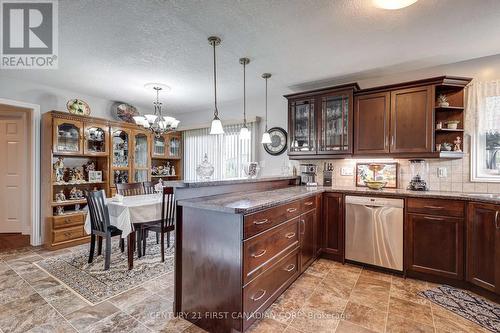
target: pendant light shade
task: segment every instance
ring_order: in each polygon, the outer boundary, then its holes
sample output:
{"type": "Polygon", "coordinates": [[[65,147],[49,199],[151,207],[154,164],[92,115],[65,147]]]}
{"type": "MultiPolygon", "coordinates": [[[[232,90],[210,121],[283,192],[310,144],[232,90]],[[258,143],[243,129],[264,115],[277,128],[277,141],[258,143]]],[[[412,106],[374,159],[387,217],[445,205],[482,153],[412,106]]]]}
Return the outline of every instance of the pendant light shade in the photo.
{"type": "Polygon", "coordinates": [[[247,140],[251,138],[251,134],[247,126],[246,111],[246,65],[250,62],[249,58],[239,58],[239,63],[243,65],[243,125],[240,131],[240,135],[239,138],[243,140],[247,140]]]}
{"type": "Polygon", "coordinates": [[[268,105],[268,80],[271,76],[271,74],[269,73],[266,73],[262,74],[262,78],[264,78],[266,83],[265,94],[265,131],[263,134],[261,142],[263,144],[268,144],[272,143],[271,138],[268,132],[267,120],[268,116],[268,111],[267,113],[268,105]]]}
{"type": "Polygon", "coordinates": [[[212,121],[211,126],[210,134],[215,135],[224,134],[223,127],[218,115],[217,100],[217,90],[216,55],[216,46],[221,43],[221,38],[214,36],[208,38],[209,43],[213,48],[213,60],[214,82],[214,117],[212,121]]]}

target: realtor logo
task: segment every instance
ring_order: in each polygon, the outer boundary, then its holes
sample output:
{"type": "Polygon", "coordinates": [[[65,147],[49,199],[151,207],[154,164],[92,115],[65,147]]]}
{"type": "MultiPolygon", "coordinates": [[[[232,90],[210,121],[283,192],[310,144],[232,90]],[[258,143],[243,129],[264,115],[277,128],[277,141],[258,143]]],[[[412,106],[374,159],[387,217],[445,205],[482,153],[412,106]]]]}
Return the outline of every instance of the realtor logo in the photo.
{"type": "Polygon", "coordinates": [[[33,0],[29,1],[17,0],[0,0],[1,35],[1,58],[0,67],[3,69],[57,69],[58,61],[57,55],[58,51],[58,4],[57,0],[33,0]]]}

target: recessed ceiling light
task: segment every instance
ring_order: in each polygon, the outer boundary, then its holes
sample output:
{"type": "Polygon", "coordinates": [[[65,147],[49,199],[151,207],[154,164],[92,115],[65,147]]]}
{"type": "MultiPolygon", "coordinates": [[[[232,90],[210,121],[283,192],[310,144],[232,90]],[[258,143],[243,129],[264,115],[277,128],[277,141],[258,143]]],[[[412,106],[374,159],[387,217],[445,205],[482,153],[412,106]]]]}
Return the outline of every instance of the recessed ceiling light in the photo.
{"type": "Polygon", "coordinates": [[[373,0],[374,5],[379,8],[391,10],[401,9],[402,8],[407,7],[413,4],[419,0],[373,0]]]}

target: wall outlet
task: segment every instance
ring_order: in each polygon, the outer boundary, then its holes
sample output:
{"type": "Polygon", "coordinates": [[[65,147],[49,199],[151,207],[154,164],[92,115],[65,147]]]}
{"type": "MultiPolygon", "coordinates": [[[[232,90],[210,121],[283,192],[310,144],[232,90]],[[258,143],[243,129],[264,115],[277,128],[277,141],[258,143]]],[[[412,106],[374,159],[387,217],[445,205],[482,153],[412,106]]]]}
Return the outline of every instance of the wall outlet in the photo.
{"type": "Polygon", "coordinates": [[[341,176],[353,176],[353,168],[351,167],[341,167],[341,168],[340,172],[341,176]]]}
{"type": "Polygon", "coordinates": [[[438,178],[447,178],[447,168],[445,167],[438,167],[437,170],[437,174],[438,178]]]}

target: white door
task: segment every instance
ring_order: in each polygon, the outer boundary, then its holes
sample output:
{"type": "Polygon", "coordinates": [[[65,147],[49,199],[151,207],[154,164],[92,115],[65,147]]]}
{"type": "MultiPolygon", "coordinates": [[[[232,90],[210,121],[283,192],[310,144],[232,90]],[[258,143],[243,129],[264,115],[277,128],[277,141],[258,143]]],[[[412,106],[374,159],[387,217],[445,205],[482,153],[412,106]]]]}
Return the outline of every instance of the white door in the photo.
{"type": "Polygon", "coordinates": [[[29,168],[27,164],[29,159],[27,155],[29,153],[27,135],[28,131],[27,114],[21,109],[16,112],[14,107],[0,105],[0,233],[16,233],[25,231],[25,226],[29,225],[29,221],[25,221],[28,215],[27,212],[30,208],[29,187],[29,168]]]}

